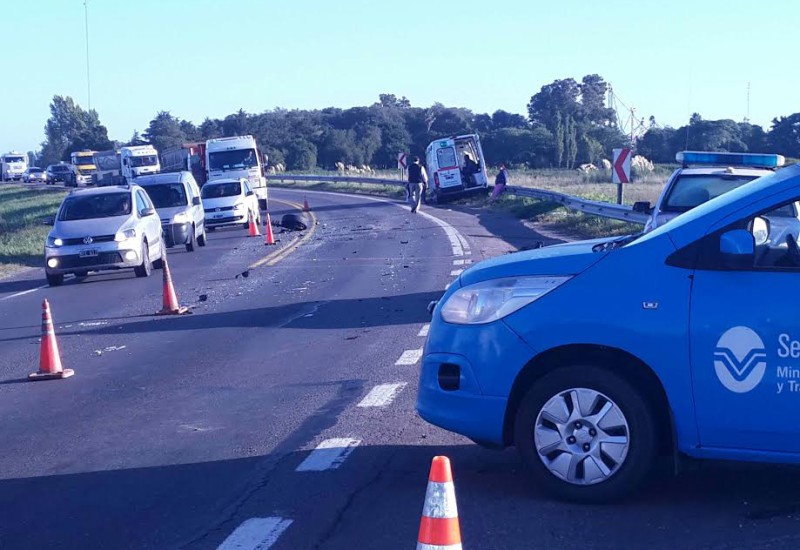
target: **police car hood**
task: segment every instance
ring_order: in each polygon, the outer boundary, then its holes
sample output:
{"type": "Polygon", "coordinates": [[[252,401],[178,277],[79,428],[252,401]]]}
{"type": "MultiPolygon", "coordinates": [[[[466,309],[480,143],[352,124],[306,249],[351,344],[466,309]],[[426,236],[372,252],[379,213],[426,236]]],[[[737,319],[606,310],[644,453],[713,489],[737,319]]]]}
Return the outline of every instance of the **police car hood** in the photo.
{"type": "Polygon", "coordinates": [[[576,275],[584,271],[605,257],[609,252],[604,250],[592,251],[597,245],[612,241],[617,238],[605,238],[550,246],[537,249],[513,253],[483,261],[471,267],[461,275],[460,280],[462,286],[469,285],[492,279],[507,277],[542,275],[560,276],[565,275],[576,275]]]}

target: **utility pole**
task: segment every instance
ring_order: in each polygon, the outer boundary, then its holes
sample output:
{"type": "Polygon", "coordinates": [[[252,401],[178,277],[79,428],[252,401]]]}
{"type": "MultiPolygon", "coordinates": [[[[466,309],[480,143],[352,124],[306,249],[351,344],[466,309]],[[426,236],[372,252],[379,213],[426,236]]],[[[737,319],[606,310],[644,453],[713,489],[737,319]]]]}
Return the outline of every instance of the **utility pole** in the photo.
{"type": "Polygon", "coordinates": [[[84,0],[85,16],[85,30],[86,52],[87,81],[88,109],[91,110],[91,91],[90,76],[89,35],[88,10],[88,0],[84,0]]]}
{"type": "Polygon", "coordinates": [[[750,98],[751,84],[748,80],[747,87],[747,95],[746,112],[746,116],[744,121],[745,123],[749,123],[750,119],[750,98]]]}

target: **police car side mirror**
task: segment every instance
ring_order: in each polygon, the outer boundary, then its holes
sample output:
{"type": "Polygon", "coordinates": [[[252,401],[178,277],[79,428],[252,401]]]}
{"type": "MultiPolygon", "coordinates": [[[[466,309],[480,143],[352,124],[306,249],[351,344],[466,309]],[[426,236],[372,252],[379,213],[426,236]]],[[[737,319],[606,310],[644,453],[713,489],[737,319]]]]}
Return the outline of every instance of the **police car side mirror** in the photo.
{"type": "Polygon", "coordinates": [[[646,214],[652,214],[652,209],[651,205],[649,201],[638,201],[634,203],[632,208],[633,212],[641,213],[646,214]]]}
{"type": "Polygon", "coordinates": [[[199,206],[201,205],[201,201],[200,197],[193,197],[192,201],[192,205],[195,206],[199,206]]]}
{"type": "Polygon", "coordinates": [[[770,225],[768,219],[761,217],[757,217],[753,219],[750,227],[750,231],[753,236],[755,242],[755,246],[763,245],[768,241],[770,232],[770,225]]]}
{"type": "Polygon", "coordinates": [[[753,234],[749,231],[742,229],[735,229],[722,234],[720,237],[720,252],[724,266],[731,268],[742,268],[753,267],[755,258],[755,240],[753,234]]]}

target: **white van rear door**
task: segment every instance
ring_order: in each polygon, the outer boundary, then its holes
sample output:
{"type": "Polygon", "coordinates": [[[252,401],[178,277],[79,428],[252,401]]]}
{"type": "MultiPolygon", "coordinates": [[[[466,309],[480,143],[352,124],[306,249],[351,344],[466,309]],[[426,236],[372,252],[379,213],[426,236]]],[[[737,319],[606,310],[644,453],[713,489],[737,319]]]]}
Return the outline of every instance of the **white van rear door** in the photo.
{"type": "Polygon", "coordinates": [[[458,163],[455,146],[449,146],[437,148],[435,152],[436,157],[438,180],[440,189],[462,185],[461,176],[461,172],[458,163]]]}

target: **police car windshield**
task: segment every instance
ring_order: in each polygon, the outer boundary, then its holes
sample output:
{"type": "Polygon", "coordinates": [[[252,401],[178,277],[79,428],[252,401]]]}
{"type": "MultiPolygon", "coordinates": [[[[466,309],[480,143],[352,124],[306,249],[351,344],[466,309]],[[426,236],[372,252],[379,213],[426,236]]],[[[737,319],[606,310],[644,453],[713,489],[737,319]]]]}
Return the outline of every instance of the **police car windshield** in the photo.
{"type": "Polygon", "coordinates": [[[720,175],[711,174],[707,175],[679,175],[677,179],[672,186],[661,208],[662,212],[685,212],[721,195],[739,187],[756,178],[756,176],[720,175]]]}
{"type": "Polygon", "coordinates": [[[79,196],[69,198],[65,201],[60,213],[59,221],[70,221],[129,215],[131,212],[131,197],[129,193],[106,193],[97,195],[79,196]]]}

